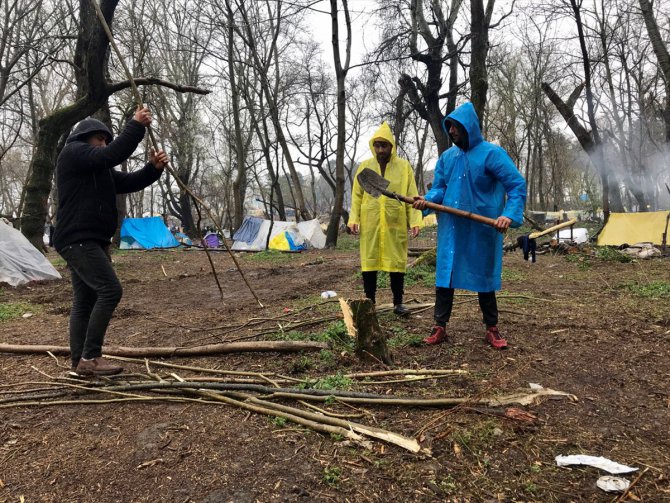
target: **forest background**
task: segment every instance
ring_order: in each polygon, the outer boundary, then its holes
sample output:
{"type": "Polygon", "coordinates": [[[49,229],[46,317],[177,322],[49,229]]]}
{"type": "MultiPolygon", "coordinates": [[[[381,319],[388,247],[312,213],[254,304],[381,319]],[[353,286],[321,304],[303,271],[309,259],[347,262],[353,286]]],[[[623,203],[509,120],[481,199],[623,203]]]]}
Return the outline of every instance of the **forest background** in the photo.
{"type": "MultiPolygon", "coordinates": [[[[371,132],[386,119],[398,138],[399,154],[411,161],[421,191],[428,185],[435,160],[450,144],[440,125],[443,118],[465,100],[471,100],[480,116],[485,137],[506,149],[528,182],[528,210],[581,209],[596,217],[622,211],[650,211],[670,208],[670,5],[644,0],[465,1],[461,0],[320,0],[210,1],[174,0],[101,0],[100,6],[147,105],[154,111],[156,137],[170,156],[176,175],[210,207],[219,227],[234,231],[250,211],[281,220],[319,218],[328,224],[328,244],[333,246],[348,208],[348,192],[358,162],[371,155],[367,145],[371,132]]],[[[112,51],[90,0],[1,0],[0,19],[0,215],[11,220],[33,243],[41,246],[44,226],[54,221],[56,196],[53,185],[55,158],[75,123],[90,115],[107,122],[116,133],[132,115],[135,105],[121,62],[112,51]]],[[[196,238],[206,219],[170,174],[146,191],[119,198],[120,216],[162,215],[196,238]]],[[[135,170],[146,161],[145,149],[141,149],[120,169],[135,170]]]]}

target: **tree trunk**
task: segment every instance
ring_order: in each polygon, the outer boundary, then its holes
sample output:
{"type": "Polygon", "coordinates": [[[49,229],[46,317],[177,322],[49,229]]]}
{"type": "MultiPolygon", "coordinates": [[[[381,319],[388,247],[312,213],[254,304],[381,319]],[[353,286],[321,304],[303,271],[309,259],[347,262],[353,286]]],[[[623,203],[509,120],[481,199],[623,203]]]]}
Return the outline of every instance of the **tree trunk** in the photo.
{"type": "MultiPolygon", "coordinates": [[[[471,100],[480,121],[480,125],[484,127],[488,85],[488,76],[486,62],[489,48],[488,31],[488,22],[486,14],[484,10],[483,0],[471,0],[471,51],[470,74],[471,100]]],[[[488,8],[492,9],[495,0],[489,0],[488,8]]]]}
{"type": "Polygon", "coordinates": [[[346,105],[345,82],[350,62],[351,46],[351,23],[347,0],[342,0],[343,9],[347,33],[345,62],[342,64],[339,45],[339,29],[337,0],[330,0],[331,12],[332,44],[337,84],[337,135],[336,158],[336,174],[335,181],[336,185],[334,202],[327,231],[326,247],[331,248],[336,247],[340,222],[343,209],[344,197],[344,162],[346,135],[346,105]]]}
{"type": "Polygon", "coordinates": [[[392,357],[386,341],[386,337],[380,326],[376,315],[374,303],[370,299],[348,300],[340,299],[340,304],[343,312],[344,318],[349,334],[356,337],[355,351],[358,357],[362,360],[382,362],[388,365],[392,365],[392,357]]]}
{"type": "Polygon", "coordinates": [[[665,137],[666,143],[670,143],[670,54],[662,36],[654,16],[651,2],[648,0],[639,0],[642,14],[653,49],[658,61],[659,66],[664,76],[665,86],[666,108],[663,113],[663,117],[665,125],[665,137]]]}

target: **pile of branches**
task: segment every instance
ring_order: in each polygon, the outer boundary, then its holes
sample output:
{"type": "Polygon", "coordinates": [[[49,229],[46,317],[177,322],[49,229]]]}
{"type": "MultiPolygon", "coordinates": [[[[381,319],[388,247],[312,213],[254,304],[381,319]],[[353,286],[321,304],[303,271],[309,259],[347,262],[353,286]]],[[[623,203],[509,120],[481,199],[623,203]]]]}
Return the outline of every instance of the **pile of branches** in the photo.
{"type": "MultiPolygon", "coordinates": [[[[371,440],[379,440],[399,446],[411,452],[429,455],[431,451],[413,438],[355,421],[372,413],[360,408],[364,405],[377,407],[388,406],[453,408],[458,407],[524,421],[533,421],[536,417],[519,409],[499,409],[500,405],[515,403],[529,404],[528,397],[521,394],[492,398],[420,398],[333,389],[314,389],[298,387],[309,383],[292,377],[276,374],[221,370],[179,365],[157,361],[116,358],[120,360],[144,363],[147,372],[84,381],[71,374],[66,377],[54,377],[32,367],[49,380],[0,386],[0,408],[107,404],[126,402],[189,402],[201,404],[223,404],[237,407],[256,413],[284,419],[322,433],[330,434],[371,447],[371,440]],[[326,409],[337,404],[348,409],[351,413],[336,413],[326,409]],[[152,366],[168,367],[169,371],[160,375],[152,371],[152,366]],[[186,376],[178,375],[177,371],[190,373],[186,376]],[[210,374],[204,378],[197,374],[210,374]]],[[[360,386],[374,384],[411,383],[467,374],[465,370],[425,370],[405,369],[341,375],[336,377],[348,379],[360,386]]]]}

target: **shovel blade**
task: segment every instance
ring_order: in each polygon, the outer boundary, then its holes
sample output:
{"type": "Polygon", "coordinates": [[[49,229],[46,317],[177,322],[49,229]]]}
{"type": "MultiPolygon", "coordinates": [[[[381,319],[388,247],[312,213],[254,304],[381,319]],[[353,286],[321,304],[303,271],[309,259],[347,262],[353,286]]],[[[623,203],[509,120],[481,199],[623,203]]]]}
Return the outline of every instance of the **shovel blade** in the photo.
{"type": "Polygon", "coordinates": [[[386,192],[390,182],[370,168],[365,168],[358,174],[357,178],[359,183],[365,192],[369,193],[372,197],[377,198],[386,192]]]}

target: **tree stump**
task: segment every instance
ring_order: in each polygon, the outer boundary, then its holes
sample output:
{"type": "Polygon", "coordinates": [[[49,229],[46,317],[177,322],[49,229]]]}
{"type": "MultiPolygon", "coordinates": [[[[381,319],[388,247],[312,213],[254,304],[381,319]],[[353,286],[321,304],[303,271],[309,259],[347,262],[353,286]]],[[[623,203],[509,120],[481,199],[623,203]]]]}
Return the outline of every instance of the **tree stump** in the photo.
{"type": "Polygon", "coordinates": [[[387,339],[379,324],[376,314],[375,307],[372,301],[368,299],[353,299],[348,300],[340,299],[340,303],[349,335],[356,339],[355,349],[356,355],[362,360],[371,360],[380,361],[388,365],[392,364],[391,354],[387,344],[387,339]]]}

